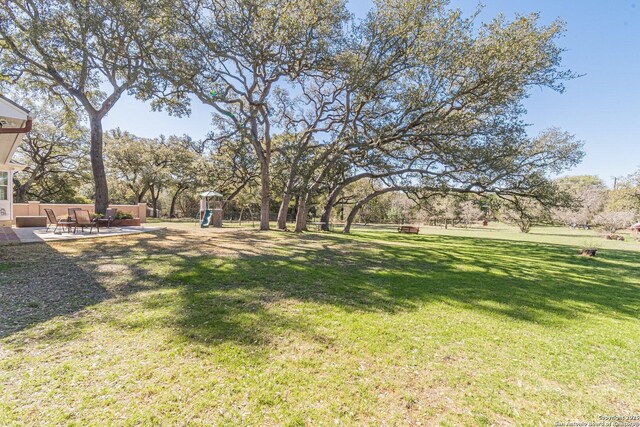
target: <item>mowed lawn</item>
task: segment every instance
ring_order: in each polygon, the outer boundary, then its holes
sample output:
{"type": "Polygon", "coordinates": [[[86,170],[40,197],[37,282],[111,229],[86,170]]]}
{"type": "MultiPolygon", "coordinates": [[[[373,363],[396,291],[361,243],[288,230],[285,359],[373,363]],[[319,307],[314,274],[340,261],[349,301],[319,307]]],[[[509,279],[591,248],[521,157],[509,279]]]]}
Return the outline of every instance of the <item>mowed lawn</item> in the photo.
{"type": "Polygon", "coordinates": [[[596,258],[578,257],[578,247],[591,235],[561,229],[534,231],[523,242],[510,230],[479,231],[426,229],[421,235],[358,231],[350,237],[334,233],[262,233],[250,229],[200,230],[189,224],[177,224],[162,232],[89,241],[0,247],[0,425],[451,425],[543,425],[571,421],[599,421],[599,416],[640,414],[640,245],[626,242],[604,242],[596,258]]]}

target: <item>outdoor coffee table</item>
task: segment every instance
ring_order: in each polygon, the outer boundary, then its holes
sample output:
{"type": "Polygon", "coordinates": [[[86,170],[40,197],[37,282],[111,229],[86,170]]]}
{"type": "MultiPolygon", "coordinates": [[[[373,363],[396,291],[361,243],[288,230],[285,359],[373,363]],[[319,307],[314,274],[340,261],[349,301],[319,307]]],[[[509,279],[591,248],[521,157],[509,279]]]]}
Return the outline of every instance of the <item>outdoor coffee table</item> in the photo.
{"type": "MultiPolygon", "coordinates": [[[[66,221],[62,221],[60,220],[56,223],[59,225],[67,228],[67,232],[70,233],[71,233],[71,228],[75,225],[75,221],[70,221],[67,219],[66,221]]],[[[61,230],[60,235],[62,232],[61,230]]]]}

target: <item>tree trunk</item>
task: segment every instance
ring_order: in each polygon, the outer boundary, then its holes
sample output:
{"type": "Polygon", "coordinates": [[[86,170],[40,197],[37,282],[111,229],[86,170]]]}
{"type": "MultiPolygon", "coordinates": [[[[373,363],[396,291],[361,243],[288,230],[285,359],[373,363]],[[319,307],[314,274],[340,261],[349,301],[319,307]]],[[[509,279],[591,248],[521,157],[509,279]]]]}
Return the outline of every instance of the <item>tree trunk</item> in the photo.
{"type": "Polygon", "coordinates": [[[292,165],[289,171],[289,175],[286,182],[283,192],[282,202],[279,211],[277,221],[278,225],[278,229],[285,230],[289,206],[290,200],[291,202],[293,187],[294,189],[295,178],[297,174],[297,163],[299,160],[299,156],[297,156],[292,160],[292,165]]]}
{"type": "Polygon", "coordinates": [[[347,218],[343,231],[345,234],[350,232],[350,228],[357,214],[362,207],[366,204],[373,199],[378,196],[389,192],[406,190],[409,187],[405,186],[394,186],[378,190],[371,193],[356,203],[347,218]]]}
{"type": "Polygon", "coordinates": [[[145,196],[148,190],[149,189],[145,189],[139,193],[136,197],[136,202],[138,203],[142,203],[145,196]]]}
{"type": "Polygon", "coordinates": [[[363,199],[357,202],[349,214],[342,232],[346,234],[350,232],[350,228],[357,214],[362,207],[371,200],[379,195],[383,193],[383,191],[379,190],[370,194],[363,199]]]}
{"type": "Polygon", "coordinates": [[[282,202],[279,210],[277,222],[277,228],[282,230],[286,230],[286,224],[289,205],[292,196],[289,192],[285,190],[284,194],[283,192],[282,202]]]}
{"type": "Polygon", "coordinates": [[[329,231],[329,220],[331,217],[331,212],[333,209],[333,204],[338,196],[332,193],[329,195],[329,199],[327,199],[327,204],[326,202],[322,211],[322,215],[320,215],[320,221],[325,223],[322,227],[322,231],[329,231]]]}
{"type": "Polygon", "coordinates": [[[354,206],[347,218],[346,222],[343,229],[343,233],[347,234],[351,231],[350,230],[352,224],[358,212],[361,208],[364,203],[359,202],[354,205],[354,206]]]}
{"type": "Polygon", "coordinates": [[[95,188],[95,209],[96,213],[105,213],[109,203],[108,196],[108,187],[103,158],[103,135],[101,117],[93,116],[90,119],[90,137],[91,143],[90,152],[90,156],[95,188]]]}
{"type": "Polygon", "coordinates": [[[322,231],[329,231],[329,225],[333,208],[335,204],[337,198],[344,187],[345,186],[338,186],[331,192],[324,206],[320,221],[324,223],[322,226],[322,231]]]}
{"type": "Polygon", "coordinates": [[[294,204],[292,213],[294,218],[297,217],[297,214],[300,201],[300,195],[296,196],[294,204]]]}
{"type": "Polygon", "coordinates": [[[179,194],[178,192],[175,192],[172,198],[171,204],[170,207],[169,218],[175,218],[175,210],[176,200],[179,194]]]}
{"type": "Polygon", "coordinates": [[[152,203],[153,213],[152,217],[154,218],[158,218],[157,205],[157,198],[154,196],[152,196],[152,203]]]}
{"type": "Polygon", "coordinates": [[[299,203],[296,218],[295,232],[307,231],[308,202],[309,194],[299,197],[299,203]]]}
{"type": "Polygon", "coordinates": [[[159,197],[160,193],[160,189],[158,189],[157,194],[153,185],[152,187],[151,185],[150,189],[152,200],[152,206],[153,212],[152,217],[154,218],[158,218],[158,213],[157,204],[159,197]]]}
{"type": "Polygon", "coordinates": [[[175,216],[175,210],[176,202],[178,197],[186,188],[179,187],[173,195],[171,204],[169,216],[170,218],[174,218],[175,216]]]}
{"type": "Polygon", "coordinates": [[[331,192],[324,207],[323,213],[321,217],[321,221],[327,223],[321,228],[325,231],[329,231],[329,224],[332,210],[339,195],[345,187],[362,179],[369,178],[380,178],[403,174],[409,172],[419,172],[422,170],[411,168],[403,169],[377,174],[366,172],[351,176],[352,177],[347,178],[337,185],[331,192]]]}
{"type": "Polygon", "coordinates": [[[260,226],[260,230],[269,230],[270,228],[269,222],[270,200],[270,185],[269,181],[270,177],[269,168],[269,159],[264,159],[266,160],[261,162],[261,205],[260,226]]]}

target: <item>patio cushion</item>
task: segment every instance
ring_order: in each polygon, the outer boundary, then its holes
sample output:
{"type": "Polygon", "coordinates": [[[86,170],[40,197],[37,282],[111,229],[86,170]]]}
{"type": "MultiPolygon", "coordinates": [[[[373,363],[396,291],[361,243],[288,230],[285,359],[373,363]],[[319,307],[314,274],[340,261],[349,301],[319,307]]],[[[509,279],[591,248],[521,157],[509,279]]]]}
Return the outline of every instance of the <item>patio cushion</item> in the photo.
{"type": "Polygon", "coordinates": [[[17,216],[15,220],[16,224],[16,227],[47,227],[47,216],[17,216]]]}

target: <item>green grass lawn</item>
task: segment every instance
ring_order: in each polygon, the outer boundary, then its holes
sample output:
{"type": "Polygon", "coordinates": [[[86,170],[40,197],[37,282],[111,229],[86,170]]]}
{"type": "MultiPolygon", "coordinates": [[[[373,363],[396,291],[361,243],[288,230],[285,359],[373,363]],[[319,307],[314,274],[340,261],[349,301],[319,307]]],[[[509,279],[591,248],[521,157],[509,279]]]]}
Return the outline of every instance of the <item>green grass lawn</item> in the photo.
{"type": "Polygon", "coordinates": [[[0,247],[0,425],[26,424],[51,425],[336,425],[546,425],[569,421],[599,421],[599,415],[636,415],[640,413],[640,247],[639,243],[597,241],[601,250],[595,259],[577,256],[579,247],[596,240],[592,233],[536,228],[527,237],[502,228],[461,230],[423,229],[421,235],[400,235],[391,232],[358,230],[353,234],[259,232],[249,229],[211,230],[178,223],[163,232],[90,241],[0,247]]]}

